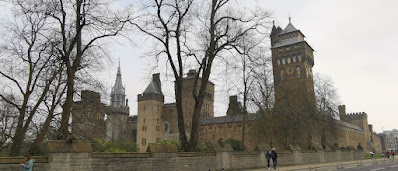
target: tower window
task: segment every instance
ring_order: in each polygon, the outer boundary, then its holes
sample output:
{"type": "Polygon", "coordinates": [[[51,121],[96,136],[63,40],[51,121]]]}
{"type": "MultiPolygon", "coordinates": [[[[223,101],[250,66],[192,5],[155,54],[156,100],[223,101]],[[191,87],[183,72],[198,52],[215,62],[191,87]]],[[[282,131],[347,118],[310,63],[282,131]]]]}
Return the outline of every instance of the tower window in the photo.
{"type": "Polygon", "coordinates": [[[297,66],[296,69],[296,75],[299,79],[301,76],[301,70],[300,66],[297,66]]]}
{"type": "Polygon", "coordinates": [[[142,145],[146,145],[146,139],[144,137],[142,140],[142,145]]]}
{"type": "Polygon", "coordinates": [[[160,126],[156,126],[156,131],[160,131],[160,126]]]}
{"type": "Polygon", "coordinates": [[[287,57],[287,63],[290,64],[291,62],[291,57],[287,57]]]}
{"type": "Polygon", "coordinates": [[[281,61],[280,63],[280,59],[277,59],[276,61],[278,66],[279,64],[280,66],[281,61]]]}
{"type": "Polygon", "coordinates": [[[147,131],[146,126],[142,126],[142,131],[146,131],[146,129],[147,131]]]}
{"type": "Polygon", "coordinates": [[[286,63],[286,59],[284,58],[282,58],[282,64],[285,65],[286,63]]]}
{"type": "Polygon", "coordinates": [[[294,64],[297,60],[297,57],[295,56],[294,57],[293,55],[292,60],[294,64]]]}

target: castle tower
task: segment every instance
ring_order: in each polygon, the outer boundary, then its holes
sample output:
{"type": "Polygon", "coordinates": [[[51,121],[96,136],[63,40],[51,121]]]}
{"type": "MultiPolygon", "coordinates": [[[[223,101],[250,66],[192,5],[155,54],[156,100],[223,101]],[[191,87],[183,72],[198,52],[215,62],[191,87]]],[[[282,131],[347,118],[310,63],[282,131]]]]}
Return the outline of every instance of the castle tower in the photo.
{"type": "MultiPolygon", "coordinates": [[[[195,100],[192,94],[194,87],[195,81],[197,74],[198,74],[196,70],[189,70],[186,77],[183,80],[183,95],[182,99],[183,110],[187,131],[189,133],[191,126],[193,113],[195,105],[195,100]]],[[[214,116],[214,85],[213,83],[209,81],[207,85],[203,103],[202,105],[200,119],[211,118],[215,117],[214,116]]],[[[199,76],[196,89],[198,93],[199,91],[202,79],[199,76]]]]}
{"type": "Polygon", "coordinates": [[[159,74],[154,74],[152,80],[148,86],[143,93],[138,95],[138,107],[137,130],[137,136],[136,141],[140,152],[145,152],[147,148],[149,143],[157,143],[163,139],[163,135],[164,131],[163,122],[161,116],[162,112],[162,108],[164,104],[164,97],[161,90],[161,84],[159,74]]]}
{"type": "Polygon", "coordinates": [[[72,131],[79,139],[90,140],[96,139],[98,138],[103,139],[106,135],[106,130],[104,118],[107,110],[106,105],[101,102],[100,93],[87,90],[81,91],[81,100],[74,103],[72,111],[72,131]]]}
{"type": "Polygon", "coordinates": [[[289,23],[283,31],[280,27],[273,26],[271,34],[271,45],[272,57],[273,71],[275,90],[275,109],[282,112],[291,111],[298,113],[302,113],[306,111],[315,109],[315,97],[312,70],[314,63],[313,49],[305,40],[302,32],[294,27],[291,22],[289,16],[289,23]]]}
{"type": "Polygon", "coordinates": [[[111,99],[110,106],[114,107],[118,107],[125,106],[125,87],[123,87],[121,75],[120,61],[119,63],[118,70],[117,72],[116,79],[114,86],[112,87],[111,94],[111,99]]]}
{"type": "Polygon", "coordinates": [[[122,141],[127,139],[125,134],[127,127],[129,112],[129,108],[127,103],[125,103],[125,87],[123,87],[121,75],[120,61],[119,63],[118,70],[116,76],[116,80],[114,85],[112,88],[111,93],[111,97],[110,106],[108,106],[107,118],[106,123],[106,131],[107,139],[111,141],[122,141]]]}

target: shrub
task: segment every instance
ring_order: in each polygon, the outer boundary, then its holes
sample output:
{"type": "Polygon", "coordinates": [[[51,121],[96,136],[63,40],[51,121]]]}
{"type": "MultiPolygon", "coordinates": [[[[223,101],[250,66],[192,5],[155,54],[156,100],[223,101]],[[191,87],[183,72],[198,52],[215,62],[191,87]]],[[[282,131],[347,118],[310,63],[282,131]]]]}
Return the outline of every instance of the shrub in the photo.
{"type": "Polygon", "coordinates": [[[234,151],[244,151],[244,149],[242,141],[233,139],[228,139],[223,143],[226,144],[230,144],[232,147],[234,151]]]}

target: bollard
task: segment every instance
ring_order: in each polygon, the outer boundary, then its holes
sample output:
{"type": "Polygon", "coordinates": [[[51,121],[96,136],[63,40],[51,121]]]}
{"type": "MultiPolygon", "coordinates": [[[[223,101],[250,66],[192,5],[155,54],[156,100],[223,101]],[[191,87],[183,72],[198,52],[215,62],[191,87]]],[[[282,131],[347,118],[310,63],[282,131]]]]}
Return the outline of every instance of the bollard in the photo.
{"type": "Polygon", "coordinates": [[[317,164],[316,160],[314,164],[315,166],[315,171],[317,171],[317,164]]]}
{"type": "Polygon", "coordinates": [[[342,160],[340,160],[341,166],[341,168],[344,168],[342,162],[342,160]]]}
{"type": "Polygon", "coordinates": [[[336,165],[337,169],[339,169],[338,162],[337,158],[336,160],[336,165]]]}
{"type": "Polygon", "coordinates": [[[308,166],[309,164],[309,170],[311,171],[312,167],[311,169],[311,163],[309,162],[308,166]]]}
{"type": "Polygon", "coordinates": [[[360,157],[360,165],[363,166],[362,159],[362,157],[360,157]]]}
{"type": "Polygon", "coordinates": [[[277,165],[278,171],[279,171],[279,165],[277,165]]]}

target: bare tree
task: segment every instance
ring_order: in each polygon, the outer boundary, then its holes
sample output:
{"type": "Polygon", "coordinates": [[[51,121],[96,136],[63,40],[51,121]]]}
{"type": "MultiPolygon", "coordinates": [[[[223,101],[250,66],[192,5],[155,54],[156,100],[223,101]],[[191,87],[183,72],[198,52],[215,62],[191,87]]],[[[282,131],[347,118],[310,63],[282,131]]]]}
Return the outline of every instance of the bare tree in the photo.
{"type": "Polygon", "coordinates": [[[256,86],[264,86],[263,82],[266,78],[263,72],[269,69],[267,65],[267,60],[264,49],[266,49],[263,45],[266,39],[263,35],[251,35],[249,40],[242,39],[240,43],[242,49],[236,49],[237,55],[233,54],[222,60],[225,64],[226,68],[225,72],[226,76],[229,81],[227,85],[233,86],[229,89],[236,92],[243,97],[243,114],[242,141],[242,145],[245,146],[245,142],[247,131],[247,127],[249,108],[254,108],[250,111],[254,112],[254,110],[263,109],[264,106],[260,106],[258,102],[254,100],[256,95],[262,95],[255,92],[264,92],[268,89],[263,90],[256,86]]]}
{"type": "Polygon", "coordinates": [[[6,37],[8,43],[3,46],[2,66],[0,71],[0,75],[7,85],[0,94],[0,98],[16,108],[19,112],[18,121],[12,143],[10,155],[13,156],[19,155],[25,135],[36,113],[42,105],[52,83],[60,73],[58,68],[50,67],[60,62],[58,62],[54,52],[56,44],[49,41],[47,31],[48,33],[48,22],[46,14],[47,10],[44,4],[35,3],[32,1],[12,1],[15,7],[14,12],[16,19],[14,23],[9,22],[8,29],[10,37],[6,37]],[[14,101],[8,98],[14,96],[20,98],[20,101],[14,101]],[[11,92],[12,96],[6,96],[6,94],[11,92]]]}
{"type": "Polygon", "coordinates": [[[250,35],[254,32],[259,32],[264,26],[269,14],[261,10],[249,11],[251,10],[241,11],[233,9],[233,1],[226,0],[196,1],[192,0],[184,1],[162,0],[153,0],[146,6],[147,12],[142,16],[143,22],[135,24],[141,32],[154,39],[160,46],[155,56],[158,58],[165,56],[173,72],[175,80],[175,94],[178,118],[179,136],[184,151],[195,151],[199,137],[198,133],[200,116],[203,100],[211,72],[214,60],[219,57],[225,55],[225,52],[238,50],[242,39],[250,35]],[[182,108],[182,95],[184,63],[190,60],[195,62],[198,70],[192,92],[195,102],[192,118],[187,119],[192,121],[191,127],[190,140],[188,143],[185,129],[184,116],[182,108]],[[191,26],[196,24],[196,28],[191,26]]]}
{"type": "MultiPolygon", "coordinates": [[[[4,100],[0,99],[0,151],[1,151],[5,148],[12,142],[12,138],[14,137],[15,129],[16,126],[18,121],[18,115],[19,113],[17,109],[13,106],[8,103],[4,102],[4,100]]],[[[10,100],[14,101],[13,97],[9,97],[10,100]]]]}
{"type": "MultiPolygon", "coordinates": [[[[65,65],[67,85],[66,97],[63,109],[60,130],[60,139],[66,139],[69,134],[69,121],[74,98],[76,74],[80,70],[86,66],[81,63],[86,60],[88,60],[93,51],[104,51],[104,40],[109,40],[110,37],[120,36],[125,29],[126,23],[131,20],[132,14],[130,10],[126,10],[119,12],[114,12],[108,8],[109,4],[105,1],[77,0],[73,1],[61,0],[56,1],[48,0],[46,4],[51,11],[45,14],[52,18],[53,24],[52,26],[53,32],[57,33],[55,41],[59,41],[60,45],[57,49],[60,55],[60,58],[65,65]]],[[[98,58],[99,56],[94,57],[98,58]]]]}

